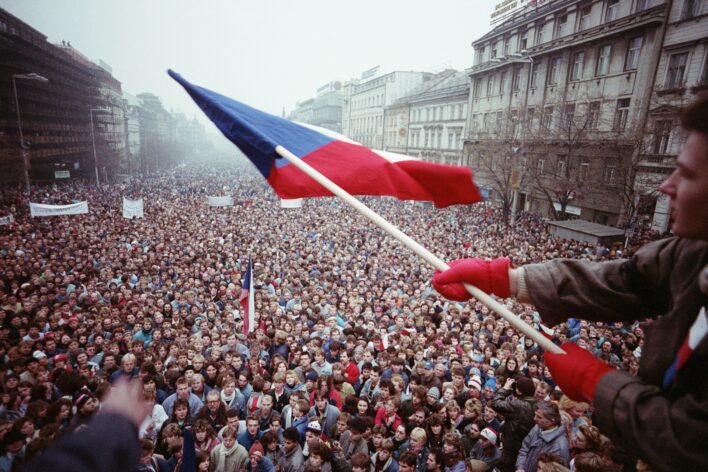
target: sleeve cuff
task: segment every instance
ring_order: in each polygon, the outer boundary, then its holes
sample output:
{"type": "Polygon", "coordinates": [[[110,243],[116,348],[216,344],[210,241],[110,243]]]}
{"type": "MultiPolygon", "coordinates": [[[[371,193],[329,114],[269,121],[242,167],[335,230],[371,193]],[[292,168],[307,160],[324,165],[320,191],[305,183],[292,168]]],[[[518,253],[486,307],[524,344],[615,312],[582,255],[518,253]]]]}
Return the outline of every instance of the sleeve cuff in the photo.
{"type": "Polygon", "coordinates": [[[518,302],[525,303],[533,303],[528,290],[528,286],[526,282],[526,273],[523,267],[520,267],[516,269],[517,271],[517,289],[516,298],[518,302]]]}

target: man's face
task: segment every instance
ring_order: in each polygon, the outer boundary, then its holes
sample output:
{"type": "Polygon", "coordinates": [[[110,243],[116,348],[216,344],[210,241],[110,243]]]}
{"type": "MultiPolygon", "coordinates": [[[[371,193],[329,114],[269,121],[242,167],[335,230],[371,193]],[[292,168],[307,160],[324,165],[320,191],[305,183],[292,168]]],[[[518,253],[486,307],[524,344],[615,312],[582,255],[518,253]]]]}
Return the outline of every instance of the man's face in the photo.
{"type": "Polygon", "coordinates": [[[671,201],[670,206],[672,210],[672,232],[678,236],[694,239],[708,240],[708,134],[691,131],[683,148],[677,159],[677,168],[660,187],[660,191],[670,197],[671,201]]]}
{"type": "Polygon", "coordinates": [[[268,395],[267,395],[262,398],[261,403],[261,407],[265,413],[270,412],[273,405],[273,398],[268,395]]]}
{"type": "Polygon", "coordinates": [[[538,425],[541,430],[547,430],[553,427],[554,423],[543,414],[540,410],[536,410],[534,414],[534,422],[538,425]]]}
{"type": "Polygon", "coordinates": [[[425,440],[421,438],[417,438],[411,437],[410,440],[410,447],[413,452],[420,452],[425,444],[425,440]]]}
{"type": "Polygon", "coordinates": [[[250,435],[253,436],[257,434],[259,429],[259,424],[257,420],[249,420],[247,423],[247,430],[250,435]]]}
{"type": "Polygon", "coordinates": [[[323,399],[316,399],[315,402],[316,406],[319,411],[323,411],[326,407],[327,403],[328,403],[326,398],[321,398],[323,399]]]}
{"type": "Polygon", "coordinates": [[[434,454],[429,454],[426,462],[427,470],[430,471],[438,470],[438,465],[434,454]]]}
{"type": "Polygon", "coordinates": [[[285,439],[284,442],[284,448],[286,452],[290,452],[290,451],[294,450],[298,443],[296,442],[298,441],[294,441],[287,439],[285,439]]]}
{"type": "Polygon", "coordinates": [[[228,437],[224,437],[223,439],[223,443],[226,449],[230,449],[231,448],[235,445],[236,441],[236,437],[230,436],[228,437]]]}
{"type": "Polygon", "coordinates": [[[184,399],[188,399],[189,395],[189,388],[187,384],[179,384],[176,389],[177,397],[180,398],[184,399]]]}

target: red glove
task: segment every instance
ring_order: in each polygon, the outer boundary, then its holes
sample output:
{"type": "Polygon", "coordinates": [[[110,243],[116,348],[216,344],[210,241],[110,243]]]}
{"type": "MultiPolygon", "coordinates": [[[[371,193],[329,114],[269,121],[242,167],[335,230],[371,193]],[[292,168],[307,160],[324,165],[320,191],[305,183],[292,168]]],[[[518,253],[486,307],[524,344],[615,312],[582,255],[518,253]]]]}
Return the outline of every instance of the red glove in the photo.
{"type": "Polygon", "coordinates": [[[468,300],[471,296],[462,283],[467,283],[475,286],[489,294],[494,294],[503,298],[511,297],[508,271],[511,263],[508,258],[500,258],[489,261],[478,258],[470,258],[450,262],[450,269],[443,272],[436,271],[432,281],[434,288],[446,298],[459,301],[468,300]]]}
{"type": "Polygon", "coordinates": [[[571,342],[566,342],[561,347],[567,354],[556,354],[548,352],[544,353],[544,360],[551,373],[553,378],[564,393],[573,400],[591,403],[593,401],[596,385],[605,374],[614,370],[613,368],[596,358],[591,353],[571,342]]]}

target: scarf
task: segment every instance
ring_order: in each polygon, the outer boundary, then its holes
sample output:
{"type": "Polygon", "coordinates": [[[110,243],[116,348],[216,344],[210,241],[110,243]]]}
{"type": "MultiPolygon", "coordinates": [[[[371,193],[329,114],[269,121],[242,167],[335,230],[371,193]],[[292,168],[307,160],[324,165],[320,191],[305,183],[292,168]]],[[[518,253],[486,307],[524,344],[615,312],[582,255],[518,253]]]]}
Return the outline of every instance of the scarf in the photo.
{"type": "Polygon", "coordinates": [[[221,400],[228,406],[231,406],[231,402],[235,399],[236,393],[235,389],[231,396],[226,396],[223,390],[220,393],[221,400]]]}
{"type": "Polygon", "coordinates": [[[223,443],[221,444],[222,448],[219,453],[218,461],[217,465],[216,472],[225,472],[226,461],[227,457],[231,456],[236,450],[239,445],[238,441],[236,441],[233,446],[228,450],[223,443]]]}

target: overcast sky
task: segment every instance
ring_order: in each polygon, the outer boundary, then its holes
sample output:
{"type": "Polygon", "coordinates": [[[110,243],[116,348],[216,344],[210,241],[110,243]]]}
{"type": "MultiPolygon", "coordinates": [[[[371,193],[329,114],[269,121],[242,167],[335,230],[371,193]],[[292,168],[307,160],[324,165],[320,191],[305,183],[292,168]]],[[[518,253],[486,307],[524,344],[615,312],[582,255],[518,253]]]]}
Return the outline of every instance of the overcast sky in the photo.
{"type": "Polygon", "coordinates": [[[459,70],[472,66],[473,53],[470,43],[490,30],[489,17],[496,0],[193,0],[0,0],[0,6],[46,35],[50,42],[66,41],[92,60],[102,59],[113,68],[113,74],[128,93],[152,92],[161,97],[166,106],[192,115],[201,114],[182,89],[166,75],[166,69],[172,68],[190,81],[274,114],[292,110],[296,102],[314,96],[318,87],[332,80],[346,80],[380,64],[386,71],[401,70],[439,71],[449,66],[459,70]]]}

